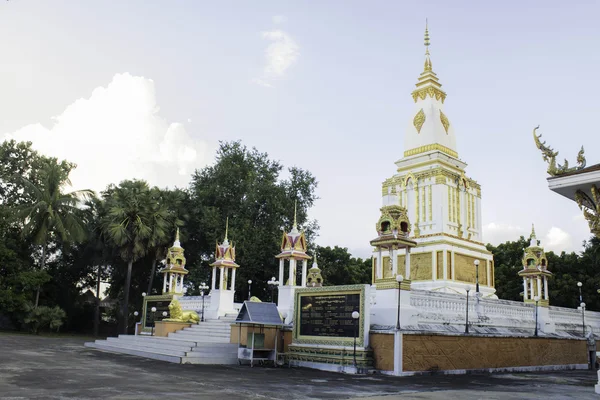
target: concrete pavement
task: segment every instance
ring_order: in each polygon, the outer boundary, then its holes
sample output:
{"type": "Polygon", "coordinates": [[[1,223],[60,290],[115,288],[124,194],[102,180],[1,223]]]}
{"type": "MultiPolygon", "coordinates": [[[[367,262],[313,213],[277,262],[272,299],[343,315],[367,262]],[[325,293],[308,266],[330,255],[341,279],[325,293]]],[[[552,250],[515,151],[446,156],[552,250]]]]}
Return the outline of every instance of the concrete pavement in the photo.
{"type": "Polygon", "coordinates": [[[382,375],[352,376],[304,369],[192,365],[180,365],[128,356],[100,352],[82,347],[85,339],[69,338],[49,338],[24,335],[0,334],[0,399],[7,399],[206,399],[350,399],[357,398],[377,400],[414,399],[600,399],[594,392],[596,373],[592,371],[562,371],[558,372],[452,376],[391,377],[382,375]]]}

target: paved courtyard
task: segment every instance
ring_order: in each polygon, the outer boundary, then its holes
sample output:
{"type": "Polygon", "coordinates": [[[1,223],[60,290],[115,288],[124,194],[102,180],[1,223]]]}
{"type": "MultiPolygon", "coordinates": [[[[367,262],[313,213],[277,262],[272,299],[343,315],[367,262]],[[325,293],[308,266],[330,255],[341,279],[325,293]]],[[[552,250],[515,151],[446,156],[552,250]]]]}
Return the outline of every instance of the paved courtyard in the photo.
{"type": "Polygon", "coordinates": [[[259,399],[349,399],[360,398],[384,400],[409,399],[600,399],[594,393],[596,373],[591,371],[574,371],[543,373],[526,373],[456,376],[393,377],[378,375],[357,377],[304,369],[186,365],[179,365],[122,355],[116,355],[83,348],[83,339],[37,337],[25,335],[0,334],[0,399],[7,399],[259,399]]]}

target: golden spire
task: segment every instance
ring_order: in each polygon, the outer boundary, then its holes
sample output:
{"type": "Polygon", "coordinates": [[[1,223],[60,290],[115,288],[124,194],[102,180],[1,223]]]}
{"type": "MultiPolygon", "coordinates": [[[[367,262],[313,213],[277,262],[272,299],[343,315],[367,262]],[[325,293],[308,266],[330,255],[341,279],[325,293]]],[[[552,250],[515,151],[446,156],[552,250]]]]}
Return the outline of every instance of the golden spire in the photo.
{"type": "Polygon", "coordinates": [[[426,18],[426,27],[424,37],[424,44],[426,48],[426,52],[425,55],[426,57],[424,67],[424,71],[432,71],[432,64],[430,58],[429,48],[430,42],[430,38],[428,30],[428,23],[426,18]]]}
{"type": "Polygon", "coordinates": [[[226,217],[226,228],[224,242],[227,242],[228,240],[228,217],[226,217]]]}
{"type": "Polygon", "coordinates": [[[535,227],[534,229],[534,225],[532,222],[532,229],[531,233],[530,238],[536,238],[535,227]]]}
{"type": "Polygon", "coordinates": [[[176,233],[175,241],[178,242],[180,241],[179,229],[177,226],[176,233]]]}
{"type": "Polygon", "coordinates": [[[297,227],[297,200],[295,200],[294,212],[294,216],[293,229],[296,229],[297,227]]]}

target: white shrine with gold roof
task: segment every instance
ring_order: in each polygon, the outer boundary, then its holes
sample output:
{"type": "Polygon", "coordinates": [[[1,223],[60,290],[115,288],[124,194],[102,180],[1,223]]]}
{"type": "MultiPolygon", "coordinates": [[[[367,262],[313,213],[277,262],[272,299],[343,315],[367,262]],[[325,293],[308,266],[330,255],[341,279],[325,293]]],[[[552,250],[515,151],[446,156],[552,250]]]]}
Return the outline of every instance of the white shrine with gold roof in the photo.
{"type": "Polygon", "coordinates": [[[217,242],[215,250],[215,261],[210,265],[212,268],[212,276],[210,300],[210,306],[208,310],[208,314],[210,318],[214,318],[221,317],[227,314],[232,314],[237,313],[234,304],[236,270],[240,267],[235,261],[235,246],[228,241],[228,220],[227,218],[225,236],[222,244],[217,242]]]}
{"type": "MultiPolygon", "coordinates": [[[[439,292],[465,294],[465,284],[475,285],[477,274],[481,296],[495,298],[493,257],[484,245],[482,237],[481,202],[481,186],[465,174],[466,164],[458,155],[454,127],[444,110],[444,104],[447,97],[437,76],[433,71],[429,50],[429,34],[426,28],[425,35],[426,50],[424,68],[412,93],[415,107],[404,136],[404,157],[397,161],[395,175],[384,181],[382,187],[383,207],[399,207],[405,209],[412,226],[409,239],[417,243],[410,256],[410,262],[406,276],[410,276],[412,288],[439,292]]],[[[377,247],[374,251],[373,283],[383,288],[393,280],[397,265],[403,265],[406,261],[406,252],[403,248],[393,252],[382,252],[377,247]]]]}
{"type": "Polygon", "coordinates": [[[163,274],[163,294],[176,294],[181,295],[184,291],[184,277],[190,272],[185,267],[186,261],[184,254],[184,250],[181,246],[179,236],[179,229],[177,229],[176,236],[172,247],[168,249],[165,267],[158,271],[163,274]]]}
{"type": "Polygon", "coordinates": [[[294,220],[292,229],[289,233],[284,231],[281,242],[281,251],[276,257],[279,261],[279,282],[286,284],[279,286],[278,308],[288,324],[292,319],[294,307],[294,297],[295,289],[299,287],[305,287],[307,283],[307,272],[308,262],[311,258],[307,253],[307,245],[304,231],[299,231],[297,226],[296,213],[296,207],[295,205],[294,216],[294,220]],[[302,273],[301,274],[301,285],[297,285],[297,262],[301,262],[302,273]],[[288,277],[285,281],[285,261],[288,261],[288,277]]]}

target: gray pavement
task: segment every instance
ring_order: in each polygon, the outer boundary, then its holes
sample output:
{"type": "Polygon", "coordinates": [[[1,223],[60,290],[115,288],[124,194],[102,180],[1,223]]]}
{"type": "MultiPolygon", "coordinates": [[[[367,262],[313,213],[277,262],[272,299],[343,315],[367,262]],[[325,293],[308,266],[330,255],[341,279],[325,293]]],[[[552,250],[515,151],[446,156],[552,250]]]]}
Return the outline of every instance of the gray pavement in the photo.
{"type": "Polygon", "coordinates": [[[83,347],[84,339],[64,338],[50,338],[21,335],[0,334],[0,399],[191,399],[351,399],[357,398],[379,400],[414,399],[600,399],[594,392],[596,373],[592,371],[561,371],[557,372],[451,376],[390,377],[382,375],[354,376],[304,369],[189,365],[179,365],[128,356],[105,353],[83,347]]]}

